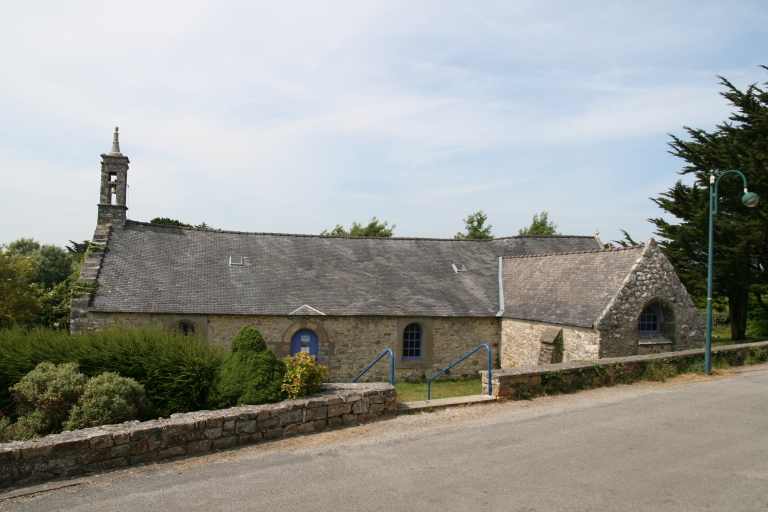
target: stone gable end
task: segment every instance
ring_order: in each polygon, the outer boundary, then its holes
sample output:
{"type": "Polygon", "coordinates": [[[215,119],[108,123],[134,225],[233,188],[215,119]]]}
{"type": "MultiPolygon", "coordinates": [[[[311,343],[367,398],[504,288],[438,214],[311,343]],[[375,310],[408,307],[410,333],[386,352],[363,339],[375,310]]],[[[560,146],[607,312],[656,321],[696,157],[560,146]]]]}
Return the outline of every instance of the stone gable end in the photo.
{"type": "Polygon", "coordinates": [[[663,254],[654,240],[650,239],[642,253],[616,295],[594,325],[599,334],[600,357],[615,357],[653,352],[686,350],[702,347],[704,342],[704,322],[668,259],[663,254]],[[661,332],[657,335],[638,334],[638,318],[647,305],[655,305],[662,316],[661,332]]]}

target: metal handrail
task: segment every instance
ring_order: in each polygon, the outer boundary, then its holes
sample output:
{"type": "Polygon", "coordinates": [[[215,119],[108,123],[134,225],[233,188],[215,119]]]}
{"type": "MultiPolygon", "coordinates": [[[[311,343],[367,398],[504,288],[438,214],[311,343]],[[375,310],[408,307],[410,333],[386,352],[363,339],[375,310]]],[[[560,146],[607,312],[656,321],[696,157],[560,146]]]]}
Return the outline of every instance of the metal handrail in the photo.
{"type": "Polygon", "coordinates": [[[383,352],[371,363],[359,374],[352,380],[352,383],[356,382],[357,380],[371,368],[389,352],[390,358],[390,384],[394,385],[395,375],[395,367],[394,354],[392,349],[387,349],[383,352]]]}
{"type": "Polygon", "coordinates": [[[488,396],[492,395],[491,364],[491,347],[487,344],[481,344],[471,351],[432,377],[427,382],[427,400],[431,400],[431,382],[436,378],[467,358],[479,350],[484,347],[488,350],[488,360],[487,364],[488,368],[488,396]]]}

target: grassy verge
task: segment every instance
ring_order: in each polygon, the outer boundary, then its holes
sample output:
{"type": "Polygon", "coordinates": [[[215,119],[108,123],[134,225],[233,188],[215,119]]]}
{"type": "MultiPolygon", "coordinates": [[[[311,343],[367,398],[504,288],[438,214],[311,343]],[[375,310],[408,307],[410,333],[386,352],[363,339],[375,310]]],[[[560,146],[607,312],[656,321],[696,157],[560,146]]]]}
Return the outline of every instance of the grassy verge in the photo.
{"type": "MultiPolygon", "coordinates": [[[[433,399],[482,394],[482,386],[480,378],[475,379],[461,380],[452,380],[434,381],[431,386],[431,398],[433,399]]],[[[398,402],[406,402],[427,400],[427,383],[396,382],[395,386],[397,393],[398,402]]]]}
{"type": "Polygon", "coordinates": [[[748,336],[746,340],[741,340],[733,341],[731,338],[731,333],[730,326],[726,325],[713,326],[712,337],[712,346],[715,347],[735,344],[755,342],[768,340],[768,337],[750,337],[748,336]]]}

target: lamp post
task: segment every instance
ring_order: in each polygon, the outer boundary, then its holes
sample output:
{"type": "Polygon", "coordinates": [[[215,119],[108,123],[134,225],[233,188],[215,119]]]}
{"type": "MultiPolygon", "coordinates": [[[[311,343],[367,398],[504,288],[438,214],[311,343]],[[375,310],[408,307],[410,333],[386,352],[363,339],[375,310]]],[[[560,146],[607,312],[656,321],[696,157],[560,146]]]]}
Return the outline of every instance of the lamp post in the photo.
{"type": "Polygon", "coordinates": [[[724,176],[730,173],[736,173],[740,175],[743,181],[744,187],[744,194],[742,198],[742,203],[748,207],[755,207],[759,201],[759,196],[753,192],[748,192],[746,176],[738,170],[729,170],[722,173],[716,178],[714,171],[710,171],[710,195],[709,218],[708,262],[706,325],[705,368],[705,374],[709,375],[711,372],[711,339],[712,331],[713,259],[713,217],[717,212],[717,190],[719,182],[724,176]]]}

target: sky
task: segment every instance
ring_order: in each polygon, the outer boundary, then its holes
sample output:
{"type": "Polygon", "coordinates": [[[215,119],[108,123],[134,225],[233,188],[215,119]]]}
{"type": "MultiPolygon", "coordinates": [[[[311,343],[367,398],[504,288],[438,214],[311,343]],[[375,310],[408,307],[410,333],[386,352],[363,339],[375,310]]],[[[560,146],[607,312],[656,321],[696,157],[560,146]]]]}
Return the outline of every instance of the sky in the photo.
{"type": "Polygon", "coordinates": [[[621,238],[621,228],[640,241],[654,235],[648,219],[665,215],[651,200],[677,182],[683,162],[668,153],[670,134],[685,137],[684,126],[713,130],[732,110],[720,94],[719,74],[741,88],[768,81],[768,73],[758,65],[768,64],[768,3],[761,1],[557,2],[553,1],[211,2],[57,2],[0,0],[0,244],[24,237],[59,245],[91,238],[95,229],[100,178],[100,154],[110,152],[113,129],[119,125],[121,152],[130,158],[128,217],[139,222],[162,216],[228,230],[311,234],[375,217],[396,224],[395,236],[449,238],[464,228],[463,218],[484,209],[495,236],[511,236],[530,223],[534,213],[546,210],[562,234],[591,235],[597,228],[604,242],[621,238]]]}

